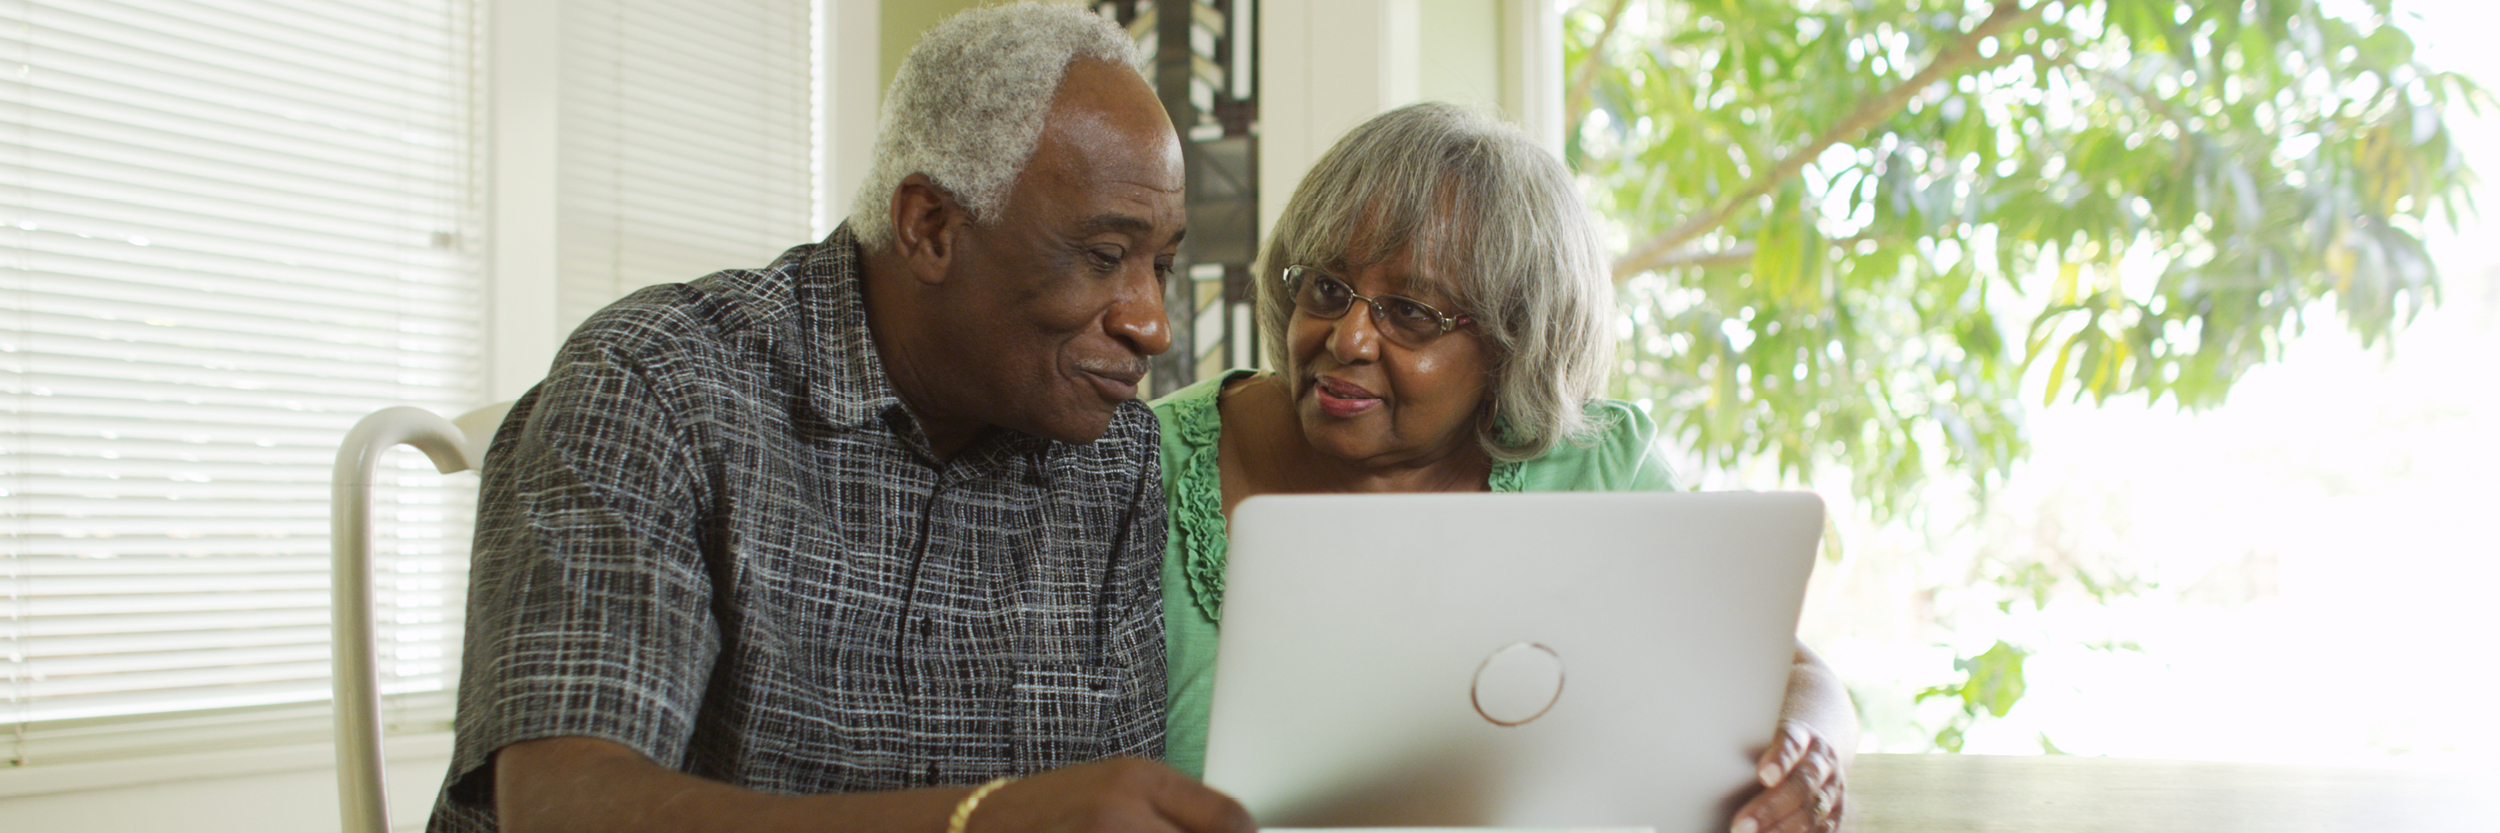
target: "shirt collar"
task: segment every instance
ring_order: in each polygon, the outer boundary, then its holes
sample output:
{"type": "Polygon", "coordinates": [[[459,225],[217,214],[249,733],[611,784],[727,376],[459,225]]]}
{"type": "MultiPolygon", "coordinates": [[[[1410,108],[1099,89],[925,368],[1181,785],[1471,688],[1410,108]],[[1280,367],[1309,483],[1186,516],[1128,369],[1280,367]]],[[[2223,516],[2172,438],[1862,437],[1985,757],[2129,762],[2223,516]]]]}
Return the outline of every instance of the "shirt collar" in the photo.
{"type": "Polygon", "coordinates": [[[794,292],[799,308],[799,320],[806,344],[810,402],[832,426],[854,429],[881,421],[886,412],[903,407],[884,370],[869,330],[865,308],[859,242],[846,222],[802,258],[797,268],[794,292]]]}
{"type": "MultiPolygon", "coordinates": [[[[809,249],[796,266],[794,290],[808,355],[816,360],[806,363],[810,402],[832,426],[848,430],[869,427],[892,431],[927,454],[926,439],[915,429],[905,427],[913,421],[908,409],[895,393],[872,338],[866,314],[860,243],[846,222],[820,244],[809,249]]],[[[956,460],[974,469],[1005,464],[1008,459],[1021,457],[1038,468],[1058,445],[1052,441],[1018,432],[996,429],[985,431],[956,460]]]]}

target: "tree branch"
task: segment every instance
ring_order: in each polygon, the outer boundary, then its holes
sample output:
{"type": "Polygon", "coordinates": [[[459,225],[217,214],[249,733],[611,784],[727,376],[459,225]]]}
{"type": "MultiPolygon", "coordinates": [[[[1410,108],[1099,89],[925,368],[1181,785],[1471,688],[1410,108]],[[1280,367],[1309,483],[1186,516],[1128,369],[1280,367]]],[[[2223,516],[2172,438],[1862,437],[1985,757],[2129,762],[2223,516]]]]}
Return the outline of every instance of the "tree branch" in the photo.
{"type": "MultiPolygon", "coordinates": [[[[1752,242],[1740,242],[1720,249],[1705,250],[1688,247],[1659,256],[1653,269],[1667,269],[1687,267],[1708,268],[1749,264],[1755,256],[1757,249],[1752,242]]],[[[1863,232],[1844,238],[1835,238],[1824,241],[1828,249],[1847,250],[1861,242],[1879,238],[1870,232],[1863,232]]]]}
{"type": "Polygon", "coordinates": [[[1578,125],[1587,112],[1589,95],[1598,66],[1603,63],[1605,50],[1628,4],[1628,0],[1614,0],[1603,18],[1600,30],[1574,73],[1566,98],[1566,125],[1578,125]]]}
{"type": "Polygon", "coordinates": [[[1686,267],[1709,268],[1723,266],[1739,265],[1751,262],[1757,249],[1753,243],[1736,243],[1723,249],[1707,250],[1687,248],[1663,254],[1655,258],[1653,269],[1668,269],[1686,267]]]}
{"type": "Polygon", "coordinates": [[[1982,59],[1977,48],[1982,41],[2042,16],[2045,3],[2025,10],[2017,0],[1999,0],[1989,16],[1960,37],[1913,77],[1870,99],[1805,145],[1783,158],[1715,208],[1636,244],[1614,263],[1613,274],[1617,281],[1661,266],[1680,246],[1723,224],[1735,211],[1777,188],[1830,146],[1860,135],[1904,108],[1920,92],[1983,62],[2011,58],[2013,49],[2001,49],[1998,59],[1982,59]]]}

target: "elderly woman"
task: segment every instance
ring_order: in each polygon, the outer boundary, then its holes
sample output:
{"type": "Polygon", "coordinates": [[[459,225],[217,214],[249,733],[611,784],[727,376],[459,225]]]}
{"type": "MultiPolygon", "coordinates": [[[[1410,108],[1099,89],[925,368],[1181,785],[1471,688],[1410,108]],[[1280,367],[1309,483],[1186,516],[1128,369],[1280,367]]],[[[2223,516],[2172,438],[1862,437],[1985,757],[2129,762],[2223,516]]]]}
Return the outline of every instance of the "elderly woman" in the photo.
{"type": "MultiPolygon", "coordinates": [[[[1598,398],[1613,357],[1613,291],[1601,243],[1564,167],[1515,130],[1470,111],[1443,104],[1418,104],[1377,116],[1340,140],[1301,182],[1272,234],[1256,287],[1259,328],[1276,372],[1236,370],[1179,391],[1153,404],[1163,426],[1163,460],[1171,524],[1164,578],[1172,703],[1167,739],[1172,764],[1194,775],[1203,765],[1229,515],[1244,498],[1269,493],[1670,489],[1670,473],[1653,451],[1654,422],[1626,403],[1598,398]]],[[[1857,725],[1845,692],[1825,666],[1799,646],[1779,730],[1760,759],[1762,791],[1736,815],[1735,832],[1833,830],[1857,725]]]]}

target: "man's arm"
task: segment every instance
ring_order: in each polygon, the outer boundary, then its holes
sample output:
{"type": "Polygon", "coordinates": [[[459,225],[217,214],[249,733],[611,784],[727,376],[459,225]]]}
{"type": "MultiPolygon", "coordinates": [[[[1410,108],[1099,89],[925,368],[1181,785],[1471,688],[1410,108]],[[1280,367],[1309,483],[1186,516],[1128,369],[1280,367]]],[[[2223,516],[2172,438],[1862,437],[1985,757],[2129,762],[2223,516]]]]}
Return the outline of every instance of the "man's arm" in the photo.
{"type": "MultiPolygon", "coordinates": [[[[553,737],[515,743],[498,751],[494,768],[496,812],[505,833],[574,833],[823,831],[834,833],[943,833],[953,812],[973,788],[947,787],[861,794],[785,796],[744,789],[666,769],[622,745],[589,737],[553,737]]],[[[966,833],[1092,833],[1249,833],[1255,826],[1238,803],[1158,763],[1123,757],[1068,767],[1012,782],[983,798],[965,826],[966,833]]]]}

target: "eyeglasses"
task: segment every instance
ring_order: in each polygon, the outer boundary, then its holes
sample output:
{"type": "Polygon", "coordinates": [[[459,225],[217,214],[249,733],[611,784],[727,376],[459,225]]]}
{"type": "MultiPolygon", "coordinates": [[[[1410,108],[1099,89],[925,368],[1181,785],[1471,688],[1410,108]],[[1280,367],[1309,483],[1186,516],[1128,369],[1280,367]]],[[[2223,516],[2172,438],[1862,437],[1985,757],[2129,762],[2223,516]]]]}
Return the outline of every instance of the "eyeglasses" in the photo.
{"type": "Polygon", "coordinates": [[[1334,320],[1346,314],[1358,300],[1369,306],[1372,321],[1380,332],[1391,341],[1409,348],[1420,347],[1457,327],[1472,323],[1470,316],[1446,314],[1423,302],[1397,295],[1364,296],[1355,293],[1351,285],[1342,279],[1309,266],[1296,265],[1285,268],[1281,277],[1290,291],[1297,308],[1317,318],[1334,320]]]}

